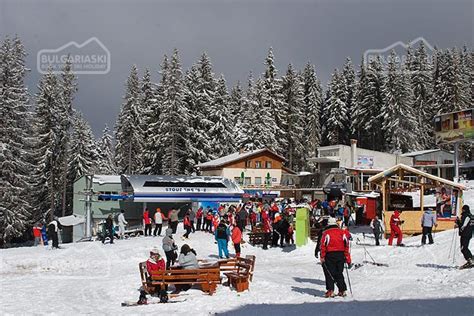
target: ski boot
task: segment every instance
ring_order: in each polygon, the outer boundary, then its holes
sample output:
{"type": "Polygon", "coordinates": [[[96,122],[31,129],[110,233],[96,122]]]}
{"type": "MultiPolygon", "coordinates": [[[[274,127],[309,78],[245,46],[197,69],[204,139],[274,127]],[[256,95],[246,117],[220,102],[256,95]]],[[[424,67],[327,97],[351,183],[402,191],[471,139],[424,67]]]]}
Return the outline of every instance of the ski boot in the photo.
{"type": "Polygon", "coordinates": [[[336,295],[342,297],[346,297],[347,295],[348,294],[344,291],[341,291],[336,295]]]}
{"type": "Polygon", "coordinates": [[[139,300],[137,302],[138,305],[145,305],[147,304],[147,300],[146,293],[145,291],[141,291],[140,294],[139,300]]]}
{"type": "Polygon", "coordinates": [[[324,294],[325,299],[326,298],[331,298],[335,297],[334,292],[335,291],[329,290],[324,294]]]}

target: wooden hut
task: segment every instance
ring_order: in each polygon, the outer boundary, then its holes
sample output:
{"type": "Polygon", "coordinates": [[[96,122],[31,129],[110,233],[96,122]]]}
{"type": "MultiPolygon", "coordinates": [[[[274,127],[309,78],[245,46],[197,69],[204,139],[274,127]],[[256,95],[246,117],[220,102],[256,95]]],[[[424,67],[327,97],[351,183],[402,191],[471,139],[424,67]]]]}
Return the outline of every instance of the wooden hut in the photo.
{"type": "Polygon", "coordinates": [[[433,193],[436,192],[436,205],[434,208],[438,215],[438,226],[435,230],[440,231],[454,228],[455,219],[460,213],[463,201],[463,190],[466,188],[462,185],[424,172],[403,164],[399,164],[395,166],[377,174],[368,179],[369,183],[377,189],[381,193],[382,203],[382,215],[386,229],[385,234],[390,234],[390,218],[395,210],[402,210],[401,219],[405,221],[402,227],[403,234],[417,234],[422,232],[421,222],[421,218],[426,207],[424,204],[424,197],[427,192],[433,193]],[[407,192],[418,192],[420,201],[419,207],[413,207],[411,197],[403,194],[407,192]]]}

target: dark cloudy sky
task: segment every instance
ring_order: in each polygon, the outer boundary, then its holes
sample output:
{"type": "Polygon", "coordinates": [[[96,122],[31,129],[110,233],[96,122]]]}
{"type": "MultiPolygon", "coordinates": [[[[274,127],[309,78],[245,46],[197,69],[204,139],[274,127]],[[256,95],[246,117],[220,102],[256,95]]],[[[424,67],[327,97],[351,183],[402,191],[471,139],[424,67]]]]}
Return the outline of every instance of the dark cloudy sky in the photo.
{"type": "Polygon", "coordinates": [[[473,47],[474,27],[474,0],[301,0],[274,1],[266,0],[219,0],[191,1],[171,0],[165,1],[125,0],[0,0],[0,37],[18,34],[24,42],[29,54],[27,62],[31,70],[27,82],[32,93],[36,91],[35,87],[39,77],[36,67],[36,56],[39,50],[57,48],[71,41],[81,43],[92,37],[97,37],[111,52],[111,71],[105,75],[79,75],[79,90],[74,105],[83,112],[97,136],[107,122],[112,128],[120,108],[126,79],[132,64],[137,64],[142,75],[144,67],[149,67],[153,72],[154,81],[158,81],[158,70],[163,54],[171,52],[174,47],[179,48],[184,68],[189,68],[204,50],[210,55],[216,73],[224,73],[229,87],[238,80],[245,81],[250,70],[259,75],[263,70],[263,61],[270,46],[274,49],[276,63],[282,75],[290,62],[300,69],[308,60],[315,64],[320,78],[325,84],[334,68],[340,67],[348,55],[358,64],[365,50],[383,48],[397,41],[409,42],[421,36],[431,44],[442,48],[466,45],[473,47]]]}

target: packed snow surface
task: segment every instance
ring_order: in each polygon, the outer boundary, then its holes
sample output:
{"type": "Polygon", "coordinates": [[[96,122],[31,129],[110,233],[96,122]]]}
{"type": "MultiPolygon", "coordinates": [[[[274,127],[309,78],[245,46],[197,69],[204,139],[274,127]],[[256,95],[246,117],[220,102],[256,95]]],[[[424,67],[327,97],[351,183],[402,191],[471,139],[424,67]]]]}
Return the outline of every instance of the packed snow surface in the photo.
{"type": "MultiPolygon", "coordinates": [[[[345,298],[326,299],[322,297],[325,291],[325,286],[322,268],[314,256],[314,242],[300,248],[289,247],[265,250],[246,244],[242,250],[243,255],[250,254],[257,255],[254,278],[249,291],[238,293],[221,284],[213,296],[204,295],[200,290],[194,288],[178,299],[185,299],[183,303],[169,304],[157,304],[133,307],[121,307],[122,301],[137,301],[139,294],[140,278],[137,264],[147,259],[150,249],[155,246],[161,247],[162,237],[138,237],[127,240],[118,240],[114,245],[91,242],[62,245],[63,249],[51,250],[40,247],[29,247],[1,250],[0,314],[48,314],[67,315],[88,314],[123,315],[128,314],[195,315],[348,315],[474,315],[474,269],[458,270],[455,266],[463,264],[464,260],[460,254],[458,236],[451,231],[436,233],[434,245],[420,247],[420,236],[405,239],[406,247],[389,247],[385,241],[381,247],[373,247],[374,241],[368,234],[353,233],[352,251],[353,263],[360,263],[371,258],[364,256],[364,245],[372,257],[378,262],[390,264],[388,268],[365,264],[358,269],[349,271],[353,294],[345,298]],[[451,247],[456,247],[455,258],[448,253],[451,247]]],[[[209,234],[196,231],[187,242],[197,251],[199,259],[216,260],[217,246],[209,234]]],[[[180,237],[183,231],[179,231],[175,238],[179,246],[184,243],[180,237]]]]}

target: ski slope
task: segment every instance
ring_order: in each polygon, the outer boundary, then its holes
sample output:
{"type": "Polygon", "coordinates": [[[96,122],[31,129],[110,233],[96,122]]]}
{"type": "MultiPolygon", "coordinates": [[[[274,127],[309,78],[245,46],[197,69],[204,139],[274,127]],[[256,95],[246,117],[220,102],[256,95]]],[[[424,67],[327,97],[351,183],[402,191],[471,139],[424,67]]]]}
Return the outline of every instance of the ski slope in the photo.
{"type": "MultiPolygon", "coordinates": [[[[267,251],[246,244],[241,253],[257,255],[254,278],[249,291],[238,294],[225,286],[219,286],[214,296],[203,295],[200,290],[192,289],[183,298],[185,302],[173,304],[158,304],[134,307],[120,307],[122,301],[138,299],[140,282],[138,263],[147,259],[150,248],[157,246],[161,249],[161,237],[139,237],[128,240],[119,240],[113,245],[96,242],[61,245],[65,249],[47,250],[42,247],[30,247],[0,250],[1,261],[0,282],[0,314],[95,314],[114,315],[137,314],[192,315],[323,315],[474,315],[474,270],[459,270],[453,267],[465,262],[459,251],[459,242],[456,234],[456,258],[448,258],[448,253],[453,240],[453,230],[436,234],[434,245],[419,247],[420,237],[405,238],[406,247],[388,247],[385,241],[381,247],[372,246],[373,239],[360,233],[353,233],[352,254],[354,264],[365,260],[363,246],[355,243],[358,237],[376,261],[389,264],[389,268],[366,265],[350,272],[353,297],[329,299],[322,298],[325,288],[322,269],[314,257],[314,242],[297,249],[291,247],[271,249],[267,251]]],[[[198,258],[216,259],[217,246],[209,234],[196,231],[187,242],[198,252],[198,258]]],[[[184,244],[180,237],[175,237],[179,246],[184,244]]]]}

